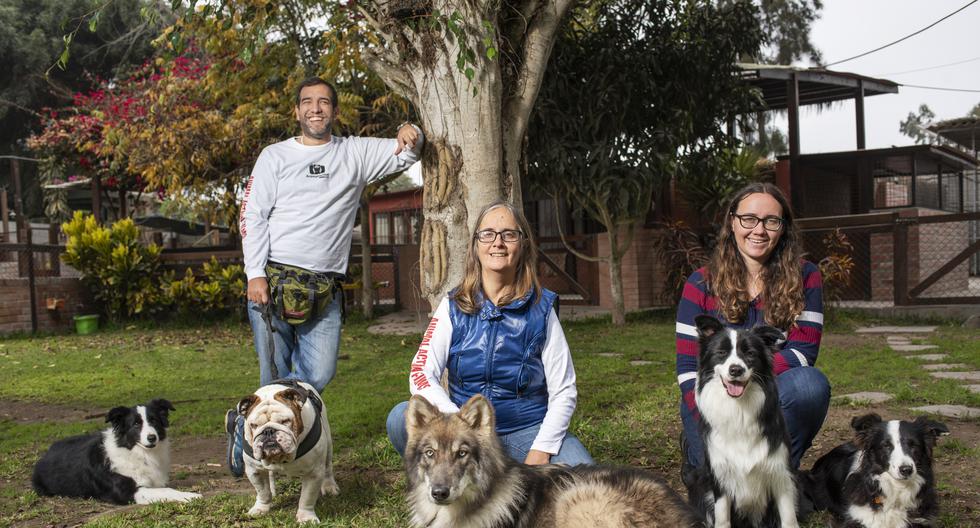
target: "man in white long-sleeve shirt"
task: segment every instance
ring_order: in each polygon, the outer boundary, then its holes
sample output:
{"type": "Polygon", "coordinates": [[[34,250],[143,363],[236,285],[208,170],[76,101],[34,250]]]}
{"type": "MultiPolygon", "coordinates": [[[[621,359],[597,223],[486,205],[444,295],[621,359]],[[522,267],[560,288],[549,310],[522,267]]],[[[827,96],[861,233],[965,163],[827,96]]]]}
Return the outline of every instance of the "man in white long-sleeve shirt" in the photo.
{"type": "MultiPolygon", "coordinates": [[[[321,284],[346,274],[353,227],[361,193],[367,183],[387,175],[405,170],[418,160],[424,140],[421,130],[409,123],[400,127],[394,139],[331,136],[332,125],[338,109],[337,93],[333,86],[319,78],[309,78],[297,88],[295,115],[302,131],[301,135],[266,147],[259,155],[248,182],[240,213],[240,227],[247,280],[248,312],[259,362],[261,385],[267,385],[276,377],[305,381],[321,392],[335,375],[340,336],[342,295],[335,295],[322,309],[314,301],[305,321],[297,324],[293,314],[280,307],[268,311],[269,303],[284,304],[282,291],[270,292],[270,272],[280,283],[287,273],[306,278],[313,277],[321,284]]],[[[241,419],[230,410],[225,420],[230,442],[228,464],[234,475],[241,476],[241,419]]]]}
{"type": "MultiPolygon", "coordinates": [[[[353,227],[361,193],[366,184],[380,177],[405,170],[418,160],[423,142],[421,131],[409,123],[399,128],[396,139],[384,139],[331,136],[331,127],[337,112],[337,93],[331,85],[318,77],[303,81],[298,89],[295,112],[302,131],[301,135],[266,147],[258,157],[247,186],[240,214],[240,227],[248,286],[249,315],[258,354],[262,385],[272,381],[267,323],[262,317],[262,307],[271,301],[267,265],[283,265],[326,276],[340,276],[346,273],[353,227]]],[[[334,376],[340,336],[341,312],[340,295],[335,295],[330,305],[307,322],[292,326],[273,315],[276,369],[280,377],[299,379],[321,391],[334,376]]]]}

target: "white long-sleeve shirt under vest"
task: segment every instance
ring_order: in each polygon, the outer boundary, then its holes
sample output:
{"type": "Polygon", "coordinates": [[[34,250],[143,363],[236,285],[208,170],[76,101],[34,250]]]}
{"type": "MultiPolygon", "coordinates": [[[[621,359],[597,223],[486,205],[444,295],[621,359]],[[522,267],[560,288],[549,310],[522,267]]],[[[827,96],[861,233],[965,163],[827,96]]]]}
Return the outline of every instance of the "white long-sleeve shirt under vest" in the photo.
{"type": "MultiPolygon", "coordinates": [[[[577,404],[576,377],[569,347],[556,312],[552,308],[547,323],[547,336],[541,352],[549,397],[547,410],[539,431],[531,445],[531,449],[553,454],[558,454],[577,404]]],[[[460,411],[439,381],[447,365],[453,330],[450,314],[449,297],[443,299],[433,314],[411,366],[409,378],[410,392],[424,397],[442,412],[449,413],[460,411]]]]}
{"type": "Polygon", "coordinates": [[[265,266],[269,260],[318,272],[346,273],[353,227],[362,191],[366,184],[383,176],[406,170],[418,160],[424,140],[420,132],[414,149],[405,149],[396,157],[397,140],[372,138],[332,136],[328,144],[312,146],[303,145],[295,137],[267,146],[259,155],[248,182],[240,213],[240,222],[245,270],[248,279],[265,276],[265,266]]]}

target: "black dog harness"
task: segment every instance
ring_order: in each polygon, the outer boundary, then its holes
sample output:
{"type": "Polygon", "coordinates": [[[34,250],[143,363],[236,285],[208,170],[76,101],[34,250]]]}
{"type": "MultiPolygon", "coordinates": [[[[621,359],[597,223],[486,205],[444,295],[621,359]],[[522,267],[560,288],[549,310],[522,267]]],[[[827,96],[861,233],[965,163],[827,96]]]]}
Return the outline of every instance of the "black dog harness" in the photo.
{"type": "MultiPolygon", "coordinates": [[[[294,460],[299,459],[307,453],[316,445],[322,435],[321,416],[323,404],[318,394],[303,387],[297,380],[291,379],[281,379],[270,382],[270,385],[283,385],[295,390],[302,396],[303,406],[307,401],[311,402],[315,410],[315,417],[312,429],[300,444],[297,449],[294,460]]],[[[248,442],[243,442],[243,453],[252,459],[256,459],[253,453],[252,447],[248,442]]]]}

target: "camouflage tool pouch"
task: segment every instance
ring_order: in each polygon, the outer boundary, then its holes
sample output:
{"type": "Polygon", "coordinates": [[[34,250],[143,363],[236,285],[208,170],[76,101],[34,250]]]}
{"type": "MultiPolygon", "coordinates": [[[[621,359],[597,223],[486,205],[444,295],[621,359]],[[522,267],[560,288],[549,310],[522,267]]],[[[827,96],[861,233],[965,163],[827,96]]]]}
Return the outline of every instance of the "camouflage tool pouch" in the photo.
{"type": "Polygon", "coordinates": [[[300,325],[326,310],[332,301],[334,294],[340,291],[343,276],[338,274],[313,272],[302,268],[270,262],[266,269],[275,314],[282,320],[292,325],[300,325]]]}

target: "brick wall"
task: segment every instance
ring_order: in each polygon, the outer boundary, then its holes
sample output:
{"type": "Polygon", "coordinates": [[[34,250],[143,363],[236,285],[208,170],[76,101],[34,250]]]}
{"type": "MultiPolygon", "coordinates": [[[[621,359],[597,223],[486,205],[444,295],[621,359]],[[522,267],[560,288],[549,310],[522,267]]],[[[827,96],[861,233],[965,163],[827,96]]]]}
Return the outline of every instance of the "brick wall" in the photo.
{"type": "MultiPolygon", "coordinates": [[[[622,271],[624,306],[628,310],[665,305],[662,297],[665,279],[662,266],[655,252],[655,229],[637,227],[632,244],[622,259],[622,271]]],[[[602,261],[597,267],[599,286],[599,305],[604,308],[611,308],[612,300],[608,264],[602,261]]],[[[607,233],[597,235],[598,256],[609,255],[609,238],[607,233]]]]}
{"type": "MultiPolygon", "coordinates": [[[[43,332],[47,331],[58,332],[71,331],[74,327],[73,316],[83,313],[93,313],[94,302],[91,295],[78,278],[38,277],[36,281],[37,290],[36,294],[38,330],[43,332]],[[57,300],[59,306],[51,310],[47,309],[48,299],[57,300]]],[[[27,279],[0,279],[0,296],[4,301],[0,308],[0,335],[31,331],[31,316],[30,295],[27,279]]]]}

